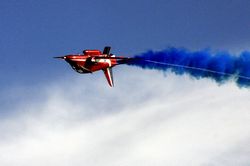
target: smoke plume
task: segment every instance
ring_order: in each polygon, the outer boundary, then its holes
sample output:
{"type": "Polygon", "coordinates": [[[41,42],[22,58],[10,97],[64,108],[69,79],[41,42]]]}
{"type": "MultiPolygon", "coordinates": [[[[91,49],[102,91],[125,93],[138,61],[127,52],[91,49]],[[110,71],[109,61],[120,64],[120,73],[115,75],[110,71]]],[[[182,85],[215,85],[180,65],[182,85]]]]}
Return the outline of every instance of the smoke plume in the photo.
{"type": "Polygon", "coordinates": [[[152,69],[164,71],[170,71],[178,75],[182,75],[187,74],[194,78],[198,79],[205,78],[209,78],[215,81],[220,84],[224,83],[231,80],[235,81],[239,87],[250,87],[250,52],[245,51],[238,55],[233,55],[227,52],[212,53],[208,50],[204,50],[192,52],[185,49],[169,48],[162,51],[149,51],[136,56],[133,60],[128,63],[128,65],[132,65],[147,69],[152,69]]]}

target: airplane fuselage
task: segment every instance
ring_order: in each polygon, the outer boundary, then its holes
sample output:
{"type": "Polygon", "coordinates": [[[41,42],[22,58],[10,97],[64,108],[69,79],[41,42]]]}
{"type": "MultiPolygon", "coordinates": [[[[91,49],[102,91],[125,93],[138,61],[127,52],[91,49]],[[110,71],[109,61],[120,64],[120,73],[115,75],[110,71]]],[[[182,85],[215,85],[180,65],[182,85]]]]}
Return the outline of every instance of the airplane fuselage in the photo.
{"type": "Polygon", "coordinates": [[[99,56],[91,55],[68,55],[64,57],[65,61],[68,62],[75,71],[82,74],[87,73],[91,73],[96,71],[101,70],[118,65],[117,60],[115,59],[101,59],[101,57],[107,57],[104,55],[97,55],[99,56]],[[98,59],[96,58],[97,56],[98,58],[98,59]]]}
{"type": "Polygon", "coordinates": [[[70,64],[73,69],[77,72],[82,74],[87,73],[91,73],[96,71],[101,70],[103,71],[108,82],[111,87],[115,86],[114,85],[113,80],[112,67],[113,67],[119,64],[123,64],[126,63],[129,58],[127,57],[120,57],[122,56],[117,57],[114,55],[109,53],[111,47],[105,47],[103,51],[104,52],[102,52],[98,50],[84,50],[82,54],[75,55],[75,54],[68,55],[60,57],[54,57],[56,58],[63,59],[70,64]]]}

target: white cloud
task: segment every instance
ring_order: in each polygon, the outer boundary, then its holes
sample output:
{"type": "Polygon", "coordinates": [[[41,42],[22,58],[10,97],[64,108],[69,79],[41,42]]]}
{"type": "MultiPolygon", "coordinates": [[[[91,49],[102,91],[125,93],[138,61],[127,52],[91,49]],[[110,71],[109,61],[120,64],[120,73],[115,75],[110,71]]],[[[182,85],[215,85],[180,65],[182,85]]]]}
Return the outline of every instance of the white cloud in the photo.
{"type": "Polygon", "coordinates": [[[194,81],[185,76],[181,77],[170,74],[165,78],[156,71],[149,71],[133,68],[122,72],[118,69],[116,75],[116,87],[112,89],[108,87],[105,78],[100,74],[85,76],[80,76],[75,79],[66,78],[57,82],[44,85],[30,91],[35,94],[31,101],[30,95],[24,95],[25,88],[17,93],[25,98],[20,104],[13,106],[14,114],[1,119],[0,126],[0,165],[8,166],[49,165],[94,165],[120,166],[137,165],[171,165],[175,166],[184,165],[249,165],[250,132],[249,89],[239,89],[232,83],[218,87],[215,83],[205,79],[204,80],[194,81]]]}

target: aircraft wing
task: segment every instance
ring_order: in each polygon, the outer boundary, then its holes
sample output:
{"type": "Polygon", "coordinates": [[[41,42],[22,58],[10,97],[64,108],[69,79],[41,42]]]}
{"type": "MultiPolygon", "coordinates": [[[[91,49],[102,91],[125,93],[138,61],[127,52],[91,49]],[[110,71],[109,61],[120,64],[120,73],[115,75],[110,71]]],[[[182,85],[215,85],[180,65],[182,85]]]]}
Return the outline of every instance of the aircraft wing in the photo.
{"type": "Polygon", "coordinates": [[[113,78],[112,68],[105,68],[107,69],[103,69],[103,71],[108,82],[111,87],[115,86],[114,85],[113,78]]]}

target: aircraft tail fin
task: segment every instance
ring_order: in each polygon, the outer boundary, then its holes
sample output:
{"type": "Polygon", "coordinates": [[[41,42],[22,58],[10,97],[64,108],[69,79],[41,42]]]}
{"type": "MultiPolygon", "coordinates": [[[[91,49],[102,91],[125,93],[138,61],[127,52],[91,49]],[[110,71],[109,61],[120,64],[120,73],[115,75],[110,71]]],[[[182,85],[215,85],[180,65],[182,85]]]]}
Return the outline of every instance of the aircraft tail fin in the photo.
{"type": "Polygon", "coordinates": [[[114,83],[113,78],[112,68],[105,68],[107,69],[103,69],[103,71],[108,82],[111,87],[114,87],[114,83]]]}
{"type": "Polygon", "coordinates": [[[109,56],[111,47],[110,46],[106,46],[103,51],[103,54],[105,54],[109,56]]]}

